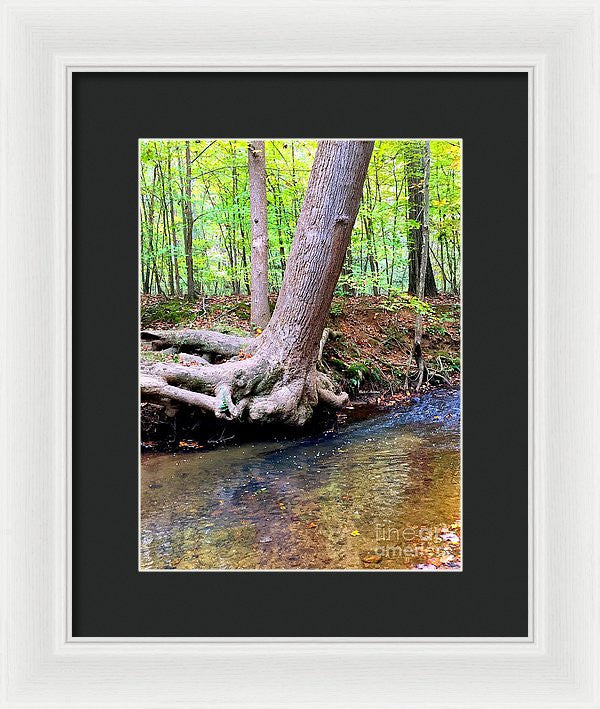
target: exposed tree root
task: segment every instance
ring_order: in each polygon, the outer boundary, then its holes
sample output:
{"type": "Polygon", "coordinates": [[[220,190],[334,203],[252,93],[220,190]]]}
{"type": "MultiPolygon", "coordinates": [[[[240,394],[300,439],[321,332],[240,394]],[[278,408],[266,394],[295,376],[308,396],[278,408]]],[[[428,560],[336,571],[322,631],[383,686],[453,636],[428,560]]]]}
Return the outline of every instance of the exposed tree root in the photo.
{"type": "Polygon", "coordinates": [[[319,400],[325,404],[335,409],[341,408],[348,403],[349,397],[345,391],[338,394],[330,390],[318,388],[318,392],[319,400]]]}
{"type": "Polygon", "coordinates": [[[343,392],[336,393],[334,384],[330,378],[323,373],[319,372],[317,375],[318,384],[317,389],[319,400],[331,408],[341,408],[348,403],[349,397],[347,393],[342,391],[343,392]]]}
{"type": "Polygon", "coordinates": [[[166,402],[170,400],[194,406],[217,413],[217,401],[215,397],[208,396],[202,393],[191,391],[183,388],[170,385],[165,379],[145,374],[141,374],[140,381],[142,394],[148,397],[155,397],[166,402]]]}
{"type": "Polygon", "coordinates": [[[206,366],[209,362],[205,355],[201,356],[185,353],[180,353],[178,356],[180,361],[186,364],[193,364],[201,366],[206,366]]]}
{"type": "Polygon", "coordinates": [[[348,402],[348,395],[344,392],[337,392],[332,380],[313,365],[308,372],[289,371],[280,363],[271,361],[263,355],[258,355],[246,359],[232,360],[216,365],[209,364],[201,358],[193,355],[180,355],[184,363],[141,363],[141,389],[144,400],[166,403],[173,401],[199,407],[227,420],[245,420],[261,423],[283,423],[293,426],[301,426],[308,421],[319,402],[329,407],[340,408],[348,402]]]}
{"type": "Polygon", "coordinates": [[[319,345],[319,349],[317,361],[318,365],[322,365],[323,351],[328,339],[330,334],[330,329],[326,327],[323,331],[319,345]]]}
{"type": "Polygon", "coordinates": [[[145,330],[141,332],[141,340],[151,341],[154,350],[163,350],[170,347],[176,347],[183,352],[207,353],[219,355],[228,358],[233,357],[241,353],[250,354],[256,349],[259,338],[245,337],[221,333],[209,330],[197,330],[185,329],[181,330],[145,330]]]}

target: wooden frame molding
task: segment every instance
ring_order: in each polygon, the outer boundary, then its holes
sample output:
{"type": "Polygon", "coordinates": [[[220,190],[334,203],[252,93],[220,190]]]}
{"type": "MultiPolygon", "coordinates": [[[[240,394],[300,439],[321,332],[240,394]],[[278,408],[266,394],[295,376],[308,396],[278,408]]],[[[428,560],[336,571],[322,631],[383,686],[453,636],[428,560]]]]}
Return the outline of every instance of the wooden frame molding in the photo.
{"type": "Polygon", "coordinates": [[[198,0],[78,0],[15,0],[2,3],[2,249],[0,259],[3,319],[1,353],[3,549],[2,588],[2,706],[175,706],[188,707],[374,706],[447,707],[524,706],[600,707],[599,536],[600,324],[598,314],[600,178],[599,131],[599,0],[413,0],[319,0],[198,0]],[[72,71],[527,71],[530,84],[530,308],[530,633],[528,639],[250,639],[73,639],[70,628],[71,273],[70,88],[72,71]],[[563,258],[566,242],[578,258],[563,258]]]}

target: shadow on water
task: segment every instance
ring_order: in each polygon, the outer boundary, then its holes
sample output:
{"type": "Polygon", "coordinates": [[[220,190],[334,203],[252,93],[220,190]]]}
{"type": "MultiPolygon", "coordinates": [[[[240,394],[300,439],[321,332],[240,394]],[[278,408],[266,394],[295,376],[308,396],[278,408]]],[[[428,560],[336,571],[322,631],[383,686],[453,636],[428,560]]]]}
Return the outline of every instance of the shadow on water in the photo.
{"type": "Polygon", "coordinates": [[[141,470],[141,569],[409,569],[429,562],[429,568],[460,568],[458,539],[460,511],[460,392],[446,389],[424,395],[406,410],[396,409],[377,418],[352,423],[338,431],[284,442],[268,441],[192,453],[143,454],[141,470]]]}

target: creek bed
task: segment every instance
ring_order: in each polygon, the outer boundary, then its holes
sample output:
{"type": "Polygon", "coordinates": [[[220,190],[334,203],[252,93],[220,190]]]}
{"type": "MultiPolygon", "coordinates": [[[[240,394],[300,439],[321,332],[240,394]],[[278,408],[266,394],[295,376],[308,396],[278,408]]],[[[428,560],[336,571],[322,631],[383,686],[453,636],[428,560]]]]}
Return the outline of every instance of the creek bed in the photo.
{"type": "Polygon", "coordinates": [[[411,406],[392,410],[375,418],[351,423],[337,431],[286,441],[264,441],[182,453],[143,453],[141,468],[141,570],[272,569],[429,569],[460,570],[460,393],[455,390],[438,390],[419,397],[411,406]]]}

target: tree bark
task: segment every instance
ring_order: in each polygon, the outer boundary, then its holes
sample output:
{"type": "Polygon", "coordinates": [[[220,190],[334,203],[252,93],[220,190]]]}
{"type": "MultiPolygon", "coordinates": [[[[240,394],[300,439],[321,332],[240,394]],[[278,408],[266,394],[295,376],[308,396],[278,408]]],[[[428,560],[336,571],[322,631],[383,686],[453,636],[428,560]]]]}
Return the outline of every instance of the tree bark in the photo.
{"type": "MultiPolygon", "coordinates": [[[[316,368],[322,334],[358,210],[367,169],[373,148],[373,141],[326,140],[319,143],[277,303],[269,324],[260,336],[246,343],[247,350],[234,359],[219,365],[169,364],[142,364],[142,392],[145,397],[179,401],[211,410],[219,417],[265,423],[277,422],[300,427],[308,420],[319,401],[329,406],[342,406],[348,399],[347,394],[336,392],[334,384],[316,368]],[[204,395],[200,397],[190,396],[190,392],[204,395]]],[[[157,332],[152,334],[167,343],[177,335],[157,332]]]]}
{"type": "Polygon", "coordinates": [[[177,230],[175,222],[175,214],[173,192],[172,182],[171,157],[170,149],[168,147],[167,160],[167,173],[168,183],[169,209],[171,222],[172,240],[172,254],[174,273],[175,288],[176,294],[179,298],[181,295],[181,288],[178,255],[177,230]]]}
{"type": "Polygon", "coordinates": [[[268,237],[267,214],[266,179],[265,142],[260,139],[249,143],[248,150],[249,190],[251,221],[251,284],[250,288],[251,306],[251,323],[264,330],[268,323],[270,318],[270,312],[268,296],[268,237]]]}
{"type": "Polygon", "coordinates": [[[187,279],[187,295],[189,299],[195,299],[193,255],[192,251],[193,239],[193,225],[192,190],[191,167],[190,141],[186,141],[185,163],[186,167],[185,180],[184,224],[185,228],[184,244],[185,248],[187,279]]]}
{"type": "Polygon", "coordinates": [[[349,242],[342,270],[343,279],[342,288],[343,295],[347,297],[356,295],[353,279],[352,245],[351,242],[349,242]]]}
{"type": "MultiPolygon", "coordinates": [[[[430,143],[427,139],[425,142],[423,153],[423,172],[424,176],[423,187],[423,202],[422,235],[420,260],[419,264],[420,268],[418,276],[417,291],[417,298],[422,301],[425,293],[429,247],[429,195],[430,157],[430,143]]],[[[423,329],[422,320],[422,316],[419,311],[416,316],[415,325],[415,331],[413,352],[417,366],[417,372],[416,389],[419,390],[423,382],[425,370],[424,360],[422,350],[422,335],[423,329]]]]}
{"type": "MultiPolygon", "coordinates": [[[[405,157],[406,163],[406,173],[408,189],[408,218],[419,225],[409,229],[408,244],[409,276],[408,292],[414,295],[417,294],[421,260],[423,235],[424,210],[425,170],[423,154],[424,147],[420,142],[410,146],[405,157]]],[[[426,255],[426,275],[424,296],[437,296],[437,288],[428,249],[426,255]]],[[[427,178],[427,190],[429,186],[429,178],[427,178]]]]}

